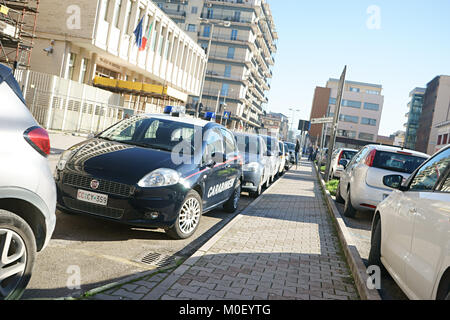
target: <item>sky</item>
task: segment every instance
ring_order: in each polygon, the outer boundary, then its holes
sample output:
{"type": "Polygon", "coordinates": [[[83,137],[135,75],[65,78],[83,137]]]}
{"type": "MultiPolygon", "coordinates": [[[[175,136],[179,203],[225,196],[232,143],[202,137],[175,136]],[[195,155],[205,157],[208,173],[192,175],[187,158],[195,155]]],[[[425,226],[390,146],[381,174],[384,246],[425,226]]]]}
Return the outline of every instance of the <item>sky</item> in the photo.
{"type": "Polygon", "coordinates": [[[316,1],[294,0],[268,0],[271,8],[279,38],[269,97],[268,110],[283,113],[292,119],[293,112],[288,109],[301,109],[295,116],[295,121],[302,119],[309,119],[315,86],[325,87],[329,78],[338,78],[347,64],[347,80],[379,84],[383,85],[384,104],[379,135],[389,135],[399,130],[405,130],[403,124],[407,122],[405,115],[410,91],[416,87],[425,87],[436,75],[450,75],[450,0],[432,0],[428,1],[408,0],[391,0],[373,1],[359,0],[326,0],[316,1]]]}

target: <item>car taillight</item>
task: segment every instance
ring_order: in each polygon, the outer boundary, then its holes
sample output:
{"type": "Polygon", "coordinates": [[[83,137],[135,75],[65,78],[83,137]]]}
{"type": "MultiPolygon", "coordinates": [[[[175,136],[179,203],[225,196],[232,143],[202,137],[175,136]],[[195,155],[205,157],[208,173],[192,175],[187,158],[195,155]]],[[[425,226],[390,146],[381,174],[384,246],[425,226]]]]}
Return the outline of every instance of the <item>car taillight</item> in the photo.
{"type": "Polygon", "coordinates": [[[337,164],[338,163],[339,165],[339,163],[342,158],[344,151],[341,151],[339,156],[337,164]]]}
{"type": "Polygon", "coordinates": [[[35,126],[28,129],[24,132],[24,137],[27,142],[37,151],[42,155],[46,157],[50,154],[50,140],[48,134],[46,130],[40,127],[35,126]]]}
{"type": "Polygon", "coordinates": [[[375,149],[371,151],[367,157],[365,161],[365,164],[370,167],[374,166],[373,165],[374,160],[376,155],[376,151],[375,149]]]}

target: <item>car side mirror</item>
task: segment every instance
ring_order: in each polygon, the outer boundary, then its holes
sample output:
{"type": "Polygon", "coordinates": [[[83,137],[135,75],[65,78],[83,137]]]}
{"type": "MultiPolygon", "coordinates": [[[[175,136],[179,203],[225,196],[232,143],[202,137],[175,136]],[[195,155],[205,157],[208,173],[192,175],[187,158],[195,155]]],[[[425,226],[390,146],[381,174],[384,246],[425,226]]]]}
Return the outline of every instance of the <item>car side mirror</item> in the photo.
{"type": "Polygon", "coordinates": [[[349,162],[347,161],[349,160],[342,159],[339,161],[339,165],[343,166],[345,170],[347,167],[349,162]]]}
{"type": "Polygon", "coordinates": [[[389,175],[383,177],[383,183],[384,185],[394,189],[400,189],[404,180],[403,176],[399,175],[389,175]]]}

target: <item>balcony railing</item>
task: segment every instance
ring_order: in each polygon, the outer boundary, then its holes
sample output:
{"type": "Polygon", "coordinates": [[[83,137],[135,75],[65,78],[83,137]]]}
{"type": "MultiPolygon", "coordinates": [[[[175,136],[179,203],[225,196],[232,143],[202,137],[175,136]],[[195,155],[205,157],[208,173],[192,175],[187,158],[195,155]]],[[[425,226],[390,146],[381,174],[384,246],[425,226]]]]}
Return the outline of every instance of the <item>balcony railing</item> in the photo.
{"type": "Polygon", "coordinates": [[[224,14],[213,13],[215,14],[202,13],[200,18],[211,20],[217,20],[233,22],[240,23],[252,23],[252,19],[247,17],[242,17],[224,14]]]}

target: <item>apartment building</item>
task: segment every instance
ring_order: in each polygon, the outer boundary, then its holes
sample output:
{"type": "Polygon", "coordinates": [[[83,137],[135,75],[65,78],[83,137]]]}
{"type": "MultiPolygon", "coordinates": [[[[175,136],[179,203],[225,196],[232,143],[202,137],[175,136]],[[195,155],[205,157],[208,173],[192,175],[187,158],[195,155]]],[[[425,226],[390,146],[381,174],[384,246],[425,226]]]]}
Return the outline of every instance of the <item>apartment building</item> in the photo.
{"type": "Polygon", "coordinates": [[[427,85],[423,101],[422,113],[419,122],[419,126],[417,133],[416,150],[432,155],[446,145],[450,143],[449,139],[450,129],[450,76],[441,75],[436,77],[431,81],[427,85]]]}
{"type": "MultiPolygon", "coordinates": [[[[376,143],[377,141],[384,101],[381,85],[352,81],[346,81],[344,87],[343,99],[341,104],[341,108],[336,139],[336,147],[349,147],[358,149],[362,146],[372,143],[376,143]]],[[[326,87],[330,90],[320,89],[316,89],[311,114],[311,118],[333,117],[335,112],[339,80],[330,78],[327,82],[326,87]]],[[[326,146],[330,137],[331,129],[331,125],[327,124],[325,132],[326,146]]],[[[315,134],[310,136],[312,141],[314,137],[318,142],[318,131],[314,130],[315,134]]]]}
{"type": "MultiPolygon", "coordinates": [[[[277,50],[276,44],[278,37],[269,5],[266,0],[224,0],[220,1],[202,0],[189,0],[177,1],[155,0],[159,7],[167,13],[175,22],[207,51],[211,40],[208,65],[202,98],[202,102],[205,111],[217,112],[219,121],[224,111],[231,111],[231,119],[228,123],[231,129],[254,131],[261,127],[260,118],[264,111],[268,102],[267,94],[270,89],[270,80],[272,76],[272,69],[275,63],[274,57],[277,50]]],[[[199,98],[193,94],[189,99],[189,104],[193,109],[199,98]]]]}
{"type": "Polygon", "coordinates": [[[206,56],[204,50],[184,31],[150,0],[40,0],[40,10],[32,59],[32,71],[54,75],[64,79],[101,88],[120,95],[124,106],[137,112],[160,111],[167,104],[184,105],[187,101],[189,95],[198,95],[206,66],[206,56]],[[140,51],[136,43],[135,30],[141,20],[143,35],[148,38],[148,43],[140,51]]]}
{"type": "Polygon", "coordinates": [[[421,116],[425,93],[426,89],[417,87],[411,91],[409,95],[410,99],[408,106],[408,111],[405,115],[407,122],[404,126],[406,128],[405,139],[405,148],[413,150],[416,148],[417,132],[419,125],[419,121],[421,116]]]}

